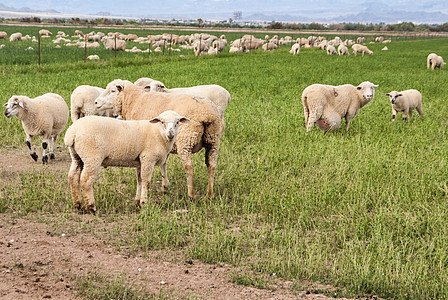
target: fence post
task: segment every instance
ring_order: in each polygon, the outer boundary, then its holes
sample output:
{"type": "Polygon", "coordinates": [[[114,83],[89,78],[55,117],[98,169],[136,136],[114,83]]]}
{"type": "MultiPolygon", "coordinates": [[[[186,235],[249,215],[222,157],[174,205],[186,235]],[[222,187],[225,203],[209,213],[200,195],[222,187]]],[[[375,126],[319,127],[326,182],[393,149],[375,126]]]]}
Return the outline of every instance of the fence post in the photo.
{"type": "Polygon", "coordinates": [[[172,42],[172,33],[170,36],[170,40],[169,53],[169,58],[171,54],[172,42]]]}
{"type": "Polygon", "coordinates": [[[151,42],[149,39],[148,51],[148,55],[150,55],[151,51],[150,48],[151,50],[151,42]]]}
{"type": "Polygon", "coordinates": [[[163,51],[163,57],[164,55],[166,43],[166,40],[164,38],[163,51]]]}
{"type": "Polygon", "coordinates": [[[114,38],[114,46],[115,44],[114,51],[114,57],[116,60],[117,50],[117,37],[115,33],[114,38]]]}
{"type": "Polygon", "coordinates": [[[41,64],[41,36],[39,32],[38,34],[38,63],[40,67],[41,64]]]}
{"type": "Polygon", "coordinates": [[[85,41],[84,58],[84,64],[86,63],[87,49],[87,35],[84,36],[85,41]]]}

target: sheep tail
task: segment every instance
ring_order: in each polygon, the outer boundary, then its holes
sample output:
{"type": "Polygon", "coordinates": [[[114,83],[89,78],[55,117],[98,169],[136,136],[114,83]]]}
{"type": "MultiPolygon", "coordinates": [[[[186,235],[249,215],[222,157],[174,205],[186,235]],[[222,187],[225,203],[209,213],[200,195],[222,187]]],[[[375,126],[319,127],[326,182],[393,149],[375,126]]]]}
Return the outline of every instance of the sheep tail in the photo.
{"type": "Polygon", "coordinates": [[[75,143],[75,139],[76,135],[74,130],[73,127],[69,127],[67,131],[66,132],[64,139],[64,142],[67,147],[73,147],[74,143],[75,143]]]}

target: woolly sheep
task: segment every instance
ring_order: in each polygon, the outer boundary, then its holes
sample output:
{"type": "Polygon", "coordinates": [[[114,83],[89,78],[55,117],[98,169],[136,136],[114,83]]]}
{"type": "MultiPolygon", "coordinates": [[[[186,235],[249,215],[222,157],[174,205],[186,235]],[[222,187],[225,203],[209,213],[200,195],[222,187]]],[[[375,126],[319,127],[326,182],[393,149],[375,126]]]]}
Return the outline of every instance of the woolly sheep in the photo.
{"type": "Polygon", "coordinates": [[[361,44],[365,42],[365,37],[359,37],[356,39],[356,43],[358,44],[361,44]]]}
{"type": "Polygon", "coordinates": [[[70,99],[70,106],[72,123],[83,117],[91,115],[109,117],[113,117],[114,115],[112,110],[105,110],[101,111],[97,109],[94,103],[96,98],[105,90],[99,87],[87,85],[81,85],[76,88],[72,93],[70,99]]]}
{"type": "Polygon", "coordinates": [[[294,55],[298,55],[300,51],[300,44],[296,43],[294,44],[293,44],[290,51],[289,52],[289,53],[294,55]]]}
{"type": "Polygon", "coordinates": [[[265,51],[271,51],[277,49],[278,47],[276,43],[273,43],[272,41],[262,45],[262,49],[265,51]]]}
{"type": "Polygon", "coordinates": [[[383,51],[387,51],[388,49],[388,47],[386,46],[381,49],[383,51]]]}
{"type": "Polygon", "coordinates": [[[22,122],[22,126],[26,135],[26,143],[30,151],[31,157],[37,162],[38,156],[32,146],[32,136],[43,136],[42,141],[43,153],[42,160],[43,164],[48,164],[47,148],[49,144],[50,159],[55,159],[54,148],[58,135],[64,128],[68,120],[69,114],[68,106],[60,95],[52,93],[48,93],[30,100],[28,96],[13,95],[4,106],[6,109],[4,114],[8,118],[15,116],[22,122]]]}
{"type": "Polygon", "coordinates": [[[45,29],[41,29],[40,31],[39,29],[39,34],[42,36],[48,36],[52,35],[52,32],[48,31],[50,30],[45,29]]]}
{"type": "Polygon", "coordinates": [[[337,55],[337,53],[335,47],[332,45],[328,45],[326,49],[327,55],[337,55]]]}
{"type": "Polygon", "coordinates": [[[338,50],[338,55],[345,55],[350,56],[350,54],[347,47],[345,45],[341,44],[338,47],[337,52],[338,50]]]}
{"type": "Polygon", "coordinates": [[[0,39],[5,39],[6,41],[7,33],[3,31],[2,31],[0,31],[0,39]]]}
{"type": "Polygon", "coordinates": [[[341,123],[341,119],[345,117],[346,127],[348,131],[350,122],[358,113],[360,109],[373,100],[375,89],[378,85],[366,81],[356,87],[349,84],[337,86],[333,86],[320,84],[313,84],[304,89],[302,96],[302,102],[304,110],[306,128],[308,133],[315,122],[321,130],[328,131],[339,129],[341,123]]]}
{"type": "Polygon", "coordinates": [[[101,58],[97,55],[90,55],[86,57],[88,58],[86,59],[91,60],[98,60],[101,58]]]}
{"type": "Polygon", "coordinates": [[[172,94],[181,94],[194,96],[198,96],[210,99],[217,107],[219,111],[223,114],[227,106],[231,100],[231,96],[229,92],[224,88],[218,85],[213,84],[211,85],[200,85],[191,87],[179,88],[174,88],[168,89],[162,82],[148,78],[141,78],[134,82],[135,85],[143,88],[144,90],[152,92],[162,92],[172,94]]]}
{"type": "Polygon", "coordinates": [[[435,68],[437,68],[442,69],[443,67],[446,63],[444,62],[442,57],[434,53],[432,53],[428,55],[427,60],[427,69],[430,69],[435,70],[435,68]]]}
{"type": "Polygon", "coordinates": [[[402,119],[406,121],[408,113],[410,118],[412,118],[412,113],[413,109],[416,109],[420,117],[424,116],[423,115],[422,104],[422,96],[419,91],[414,89],[402,91],[401,92],[393,91],[389,93],[384,94],[390,98],[392,109],[392,120],[395,121],[398,112],[402,112],[402,119]]]}
{"type": "Polygon", "coordinates": [[[127,121],[112,119],[106,119],[94,116],[85,117],[72,124],[67,131],[63,142],[68,147],[72,161],[68,176],[75,208],[82,209],[81,190],[89,213],[96,213],[96,208],[92,185],[101,166],[136,167],[137,179],[137,188],[135,200],[141,208],[147,201],[147,190],[155,165],[160,166],[163,176],[163,187],[167,188],[169,184],[166,180],[166,162],[179,130],[179,123],[185,124],[190,121],[174,111],[166,111],[151,120],[127,121]]]}
{"type": "Polygon", "coordinates": [[[103,36],[102,41],[104,45],[107,50],[118,50],[125,51],[126,47],[126,43],[124,40],[114,39],[104,37],[103,36]]]}
{"type": "Polygon", "coordinates": [[[373,55],[373,52],[366,46],[358,44],[354,44],[352,47],[353,53],[356,57],[357,55],[358,54],[356,53],[361,52],[363,57],[365,53],[366,53],[370,55],[373,55]]]}
{"type": "Polygon", "coordinates": [[[18,32],[19,33],[15,33],[11,34],[9,40],[10,42],[15,41],[20,41],[22,38],[22,33],[18,32]]]}
{"type": "Polygon", "coordinates": [[[150,119],[162,112],[166,110],[173,110],[190,119],[190,122],[183,127],[179,134],[172,152],[178,154],[184,167],[187,179],[188,193],[189,197],[194,198],[192,154],[197,152],[205,147],[205,162],[208,168],[208,191],[207,196],[212,198],[213,194],[214,175],[217,165],[217,160],[221,136],[224,130],[224,125],[221,115],[216,106],[208,99],[196,96],[145,92],[139,87],[128,81],[122,80],[114,80],[107,86],[105,91],[97,98],[96,105],[98,109],[107,109],[114,108],[114,112],[120,115],[126,120],[150,119]]]}

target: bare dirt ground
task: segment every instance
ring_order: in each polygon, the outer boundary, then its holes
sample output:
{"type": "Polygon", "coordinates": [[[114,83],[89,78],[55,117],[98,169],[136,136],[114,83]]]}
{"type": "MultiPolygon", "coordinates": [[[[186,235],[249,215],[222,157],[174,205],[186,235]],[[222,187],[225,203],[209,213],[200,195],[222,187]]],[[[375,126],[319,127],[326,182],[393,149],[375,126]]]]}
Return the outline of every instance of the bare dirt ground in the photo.
{"type": "MultiPolygon", "coordinates": [[[[118,248],[90,233],[56,233],[51,220],[60,216],[31,215],[21,217],[3,212],[0,216],[0,299],[83,299],[77,292],[76,279],[96,273],[111,279],[122,276],[134,289],[158,295],[163,291],[172,298],[231,299],[328,299],[323,295],[314,292],[331,287],[314,285],[314,289],[294,293],[291,288],[292,282],[276,278],[271,289],[261,289],[239,285],[230,282],[230,273],[238,270],[229,265],[210,265],[195,261],[184,261],[181,255],[167,251],[136,252],[118,248]]],[[[9,149],[0,151],[0,187],[14,181],[21,173],[37,171],[46,167],[32,161],[25,149],[9,149]]],[[[58,149],[55,160],[52,165],[51,172],[68,172],[70,160],[65,149],[58,149]]],[[[68,217],[67,226],[79,227],[81,223],[98,222],[98,217],[86,215],[79,216],[74,213],[74,218],[68,217]],[[77,219],[81,220],[75,225],[77,219]]],[[[100,225],[107,229],[110,225],[100,219],[100,225]]]]}

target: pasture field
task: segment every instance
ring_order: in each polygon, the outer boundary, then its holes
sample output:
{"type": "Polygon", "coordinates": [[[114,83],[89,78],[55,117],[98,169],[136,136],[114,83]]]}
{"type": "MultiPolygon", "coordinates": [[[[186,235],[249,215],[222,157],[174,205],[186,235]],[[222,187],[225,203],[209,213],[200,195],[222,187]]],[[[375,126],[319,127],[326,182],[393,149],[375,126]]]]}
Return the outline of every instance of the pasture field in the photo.
{"type": "MultiPolygon", "coordinates": [[[[168,171],[171,184],[168,194],[157,193],[161,177],[157,169],[150,186],[149,202],[140,212],[132,205],[136,186],[134,169],[103,168],[94,186],[98,215],[80,217],[74,212],[67,177],[70,162],[61,135],[57,157],[63,166],[52,171],[52,164],[43,167],[29,157],[19,119],[0,117],[0,155],[13,157],[27,156],[30,167],[14,171],[14,159],[0,168],[0,214],[15,218],[35,218],[54,227],[54,232],[76,235],[91,231],[110,245],[126,248],[130,255],[135,251],[176,253],[181,261],[193,260],[208,264],[229,264],[233,269],[228,279],[234,283],[272,290],[271,280],[278,279],[291,282],[290,291],[294,294],[320,284],[328,287],[318,291],[332,297],[377,297],[400,299],[442,299],[448,297],[448,159],[447,70],[426,70],[426,57],[431,51],[448,58],[448,39],[433,39],[416,41],[395,41],[387,45],[389,51],[381,51],[383,44],[368,45],[374,52],[373,56],[342,57],[326,55],[324,50],[302,49],[298,56],[289,55],[289,45],[272,52],[255,51],[247,54],[223,53],[217,56],[194,57],[191,50],[164,57],[121,52],[115,60],[112,52],[100,51],[101,62],[83,62],[83,49],[52,49],[45,59],[45,42],[41,67],[20,48],[0,49],[0,94],[4,104],[11,95],[37,96],[49,92],[59,93],[69,104],[70,93],[79,85],[86,84],[103,87],[116,78],[134,81],[142,76],[161,80],[168,88],[218,83],[230,92],[232,99],[225,112],[226,126],[221,145],[215,182],[215,198],[206,199],[207,177],[203,151],[194,155],[195,187],[198,197],[192,200],[188,198],[184,171],[177,156],[169,156],[168,171]],[[342,129],[326,134],[316,128],[306,135],[300,94],[305,87],[314,83],[337,85],[349,83],[355,85],[367,80],[379,85],[374,99],[352,121],[348,132],[342,129]],[[390,104],[386,92],[417,88],[423,95],[424,118],[415,117],[407,122],[401,121],[401,113],[393,123],[390,104]],[[95,223],[110,223],[112,229],[95,231],[95,223]]],[[[94,279],[85,277],[81,296],[96,298],[88,293],[94,279]]],[[[161,292],[154,297],[162,298],[171,296],[161,292]]],[[[34,142],[41,156],[40,140],[34,142]]]]}

